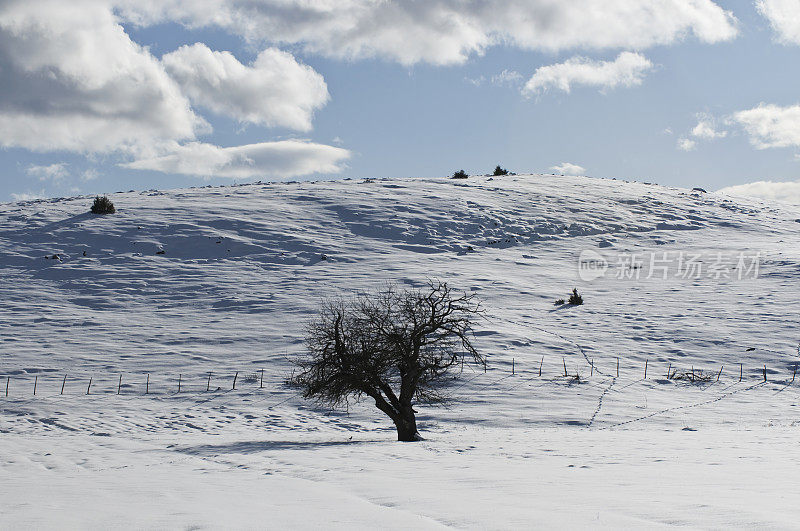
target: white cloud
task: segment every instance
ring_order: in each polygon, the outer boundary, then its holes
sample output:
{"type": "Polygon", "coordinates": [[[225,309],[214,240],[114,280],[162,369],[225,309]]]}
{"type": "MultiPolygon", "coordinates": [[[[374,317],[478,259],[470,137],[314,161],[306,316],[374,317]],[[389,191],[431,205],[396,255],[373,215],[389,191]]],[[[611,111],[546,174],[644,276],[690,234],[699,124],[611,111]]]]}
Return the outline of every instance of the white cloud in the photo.
{"type": "MultiPolygon", "coordinates": [[[[21,147],[31,150],[121,154],[133,164],[188,169],[201,174],[296,174],[337,169],[348,151],[311,143],[275,148],[276,142],[227,148],[196,142],[198,135],[210,132],[210,125],[193,110],[190,103],[247,123],[310,130],[314,111],[328,101],[327,85],[319,74],[290,55],[273,48],[265,49],[252,64],[242,64],[228,52],[215,52],[202,44],[180,48],[158,61],[148,49],[132,41],[122,24],[145,26],[174,21],[193,28],[214,27],[248,39],[252,46],[285,45],[329,58],[352,59],[379,57],[409,65],[420,62],[435,64],[461,63],[495,45],[537,50],[644,48],[692,37],[708,44],[735,38],[737,19],[711,0],[605,0],[601,9],[595,0],[509,0],[501,3],[472,0],[430,0],[423,2],[368,0],[205,0],[193,3],[180,0],[0,0],[0,147],[21,147]],[[271,159],[277,166],[272,170],[266,166],[271,159]],[[307,161],[295,154],[305,150],[307,161]]],[[[516,84],[515,72],[505,72],[492,82],[516,84]]],[[[630,79],[621,78],[620,84],[640,82],[635,75],[630,79]]]]}
{"type": "Polygon", "coordinates": [[[727,131],[718,131],[716,127],[716,121],[712,116],[702,113],[698,115],[698,123],[691,131],[691,136],[701,139],[707,140],[711,140],[727,136],[727,131]]]}
{"type": "Polygon", "coordinates": [[[800,3],[796,0],[757,0],[756,4],[760,13],[769,21],[778,38],[781,42],[788,43],[800,44],[800,3]]]}
{"type": "Polygon", "coordinates": [[[571,176],[577,176],[586,174],[586,170],[584,167],[568,162],[563,163],[549,168],[559,174],[571,176]]]}
{"type": "Polygon", "coordinates": [[[45,191],[46,190],[42,189],[38,192],[32,191],[21,193],[10,193],[11,196],[14,201],[28,201],[40,199],[45,199],[45,191]]]}
{"type": "Polygon", "coordinates": [[[718,191],[721,193],[736,196],[752,197],[766,200],[787,202],[796,205],[800,205],[800,182],[787,182],[760,181],[741,185],[729,186],[718,191]]]}
{"type": "Polygon", "coordinates": [[[96,179],[100,176],[99,172],[95,169],[89,168],[82,173],[80,179],[85,182],[91,181],[96,179]]]}
{"type": "Polygon", "coordinates": [[[262,51],[250,66],[243,65],[229,52],[212,51],[205,44],[198,43],[183,47],[162,57],[162,62],[170,76],[175,79],[192,102],[216,113],[228,116],[241,121],[272,127],[281,126],[303,131],[310,130],[314,111],[326,104],[329,98],[327,86],[322,76],[308,66],[298,63],[291,54],[272,48],[262,51]]]}
{"type": "Polygon", "coordinates": [[[644,76],[653,66],[647,58],[638,53],[622,52],[614,61],[593,61],[584,57],[573,57],[562,63],[539,67],[521,90],[526,95],[538,94],[550,88],[556,88],[569,93],[572,85],[584,85],[600,87],[604,89],[624,86],[628,87],[641,84],[644,76]]]}
{"type": "Polygon", "coordinates": [[[697,113],[698,123],[689,131],[688,136],[682,136],[678,138],[676,145],[677,149],[684,151],[693,151],[697,146],[699,141],[707,141],[727,137],[728,131],[722,130],[718,130],[716,120],[712,115],[705,113],[697,113]]]}
{"type": "Polygon", "coordinates": [[[477,87],[481,86],[488,81],[491,85],[498,86],[517,86],[522,82],[523,77],[519,72],[512,70],[504,69],[503,71],[488,78],[482,75],[481,75],[476,78],[464,78],[465,81],[477,87]]]}
{"type": "Polygon", "coordinates": [[[439,64],[463,63],[470,55],[479,54],[494,45],[511,45],[519,48],[552,51],[580,48],[596,49],[631,48],[636,49],[672,43],[691,35],[708,44],[731,39],[737,35],[736,18],[711,0],[585,0],[558,1],[550,0],[508,0],[500,2],[446,0],[406,1],[346,0],[208,0],[201,2],[186,2],[182,0],[114,0],[122,16],[136,24],[145,25],[166,21],[177,21],[192,27],[217,26],[255,42],[299,45],[305,51],[335,58],[354,59],[382,57],[408,65],[420,62],[439,64]]]}
{"type": "Polygon", "coordinates": [[[42,181],[50,180],[57,181],[69,175],[66,163],[56,163],[48,165],[31,165],[25,170],[27,174],[38,178],[42,181]]]}
{"type": "MultiPolygon", "coordinates": [[[[131,166],[194,174],[242,177],[246,175],[289,175],[339,171],[339,164],[349,153],[345,149],[293,141],[224,148],[196,142],[198,134],[210,132],[210,127],[191,107],[190,100],[207,109],[249,123],[309,131],[314,111],[329,101],[327,87],[322,76],[287,53],[271,48],[262,51],[250,65],[243,65],[229,52],[215,52],[202,44],[182,47],[158,60],[149,51],[131,40],[114,11],[114,0],[77,0],[67,3],[51,0],[6,0],[0,3],[0,147],[20,147],[36,151],[71,151],[89,155],[113,153],[134,161],[131,166]]],[[[68,174],[65,165],[31,166],[26,172],[41,179],[58,179],[68,174]]],[[[92,169],[79,175],[86,182],[98,176],[92,169]]]]}
{"type": "Polygon", "coordinates": [[[146,49],[131,41],[108,7],[95,0],[77,0],[66,3],[54,0],[5,0],[0,6],[0,145],[40,151],[65,150],[87,153],[120,151],[143,152],[165,140],[190,139],[206,124],[192,112],[187,100],[159,63],[146,49]]]}
{"type": "Polygon", "coordinates": [[[296,140],[261,143],[231,147],[221,147],[207,143],[193,142],[174,147],[173,151],[168,155],[126,163],[123,167],[141,170],[152,170],[167,173],[174,173],[204,177],[244,178],[265,177],[285,178],[316,173],[337,173],[343,169],[344,162],[351,155],[348,150],[331,146],[296,140]]]}
{"type": "Polygon", "coordinates": [[[506,86],[504,85],[512,86],[517,85],[522,82],[523,76],[519,72],[512,70],[505,69],[497,75],[492,76],[491,80],[492,84],[500,86],[506,86]]]}
{"type": "Polygon", "coordinates": [[[732,116],[732,120],[742,126],[750,138],[750,142],[758,149],[781,147],[800,146],[800,105],[784,107],[763,103],[751,109],[737,112],[732,116]]]}

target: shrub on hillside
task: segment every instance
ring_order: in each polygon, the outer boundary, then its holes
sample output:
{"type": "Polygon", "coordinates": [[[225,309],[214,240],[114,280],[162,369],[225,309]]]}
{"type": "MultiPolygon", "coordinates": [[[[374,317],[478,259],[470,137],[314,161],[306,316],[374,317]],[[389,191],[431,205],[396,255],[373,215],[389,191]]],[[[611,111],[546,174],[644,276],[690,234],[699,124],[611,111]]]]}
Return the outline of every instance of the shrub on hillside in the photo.
{"type": "Polygon", "coordinates": [[[495,169],[494,168],[493,176],[502,176],[507,175],[509,174],[508,170],[503,168],[499,165],[497,165],[495,169]]]}
{"type": "Polygon", "coordinates": [[[465,170],[459,170],[455,172],[451,178],[454,179],[465,179],[469,176],[463,171],[465,170]]]}
{"type": "Polygon", "coordinates": [[[252,373],[248,373],[242,376],[241,381],[244,383],[259,383],[261,374],[258,372],[254,372],[252,373]]]}
{"type": "Polygon", "coordinates": [[[581,295],[577,292],[577,288],[573,288],[572,293],[568,299],[568,303],[571,305],[582,305],[583,303],[583,299],[581,295]]]}
{"type": "Polygon", "coordinates": [[[680,372],[676,369],[673,369],[668,375],[668,379],[675,380],[682,380],[694,383],[704,383],[712,381],[715,375],[714,371],[704,371],[700,369],[696,369],[692,368],[691,371],[686,371],[680,372]]]}
{"type": "Polygon", "coordinates": [[[91,208],[91,213],[96,214],[111,214],[115,213],[115,208],[113,203],[108,197],[104,196],[103,197],[97,196],[91,208]]]}

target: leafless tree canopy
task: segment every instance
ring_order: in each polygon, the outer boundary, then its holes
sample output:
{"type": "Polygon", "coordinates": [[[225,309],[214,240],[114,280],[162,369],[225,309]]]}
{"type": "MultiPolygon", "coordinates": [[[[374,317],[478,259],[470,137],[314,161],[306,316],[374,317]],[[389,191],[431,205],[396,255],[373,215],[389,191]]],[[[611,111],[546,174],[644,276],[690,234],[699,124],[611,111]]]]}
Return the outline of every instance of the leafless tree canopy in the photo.
{"type": "Polygon", "coordinates": [[[399,441],[419,440],[413,404],[441,401],[439,387],[449,369],[462,362],[462,357],[477,363],[485,362],[472,343],[472,326],[482,310],[472,294],[455,295],[445,282],[432,281],[426,290],[401,290],[394,286],[350,299],[338,299],[325,302],[317,319],[309,325],[306,337],[307,354],[298,362],[302,372],[293,379],[303,390],[304,396],[334,407],[347,401],[348,397],[360,398],[366,395],[374,400],[377,408],[390,417],[397,427],[399,441]]]}

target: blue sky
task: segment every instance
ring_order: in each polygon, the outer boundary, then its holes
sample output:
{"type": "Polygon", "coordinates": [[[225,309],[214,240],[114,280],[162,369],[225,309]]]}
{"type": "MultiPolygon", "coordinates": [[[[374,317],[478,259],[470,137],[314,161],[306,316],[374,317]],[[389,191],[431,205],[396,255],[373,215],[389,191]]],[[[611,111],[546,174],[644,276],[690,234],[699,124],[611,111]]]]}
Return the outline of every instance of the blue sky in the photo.
{"type": "Polygon", "coordinates": [[[800,1],[622,0],[558,2],[547,0],[492,2],[469,0],[314,2],[214,0],[197,9],[178,1],[81,0],[66,6],[58,2],[9,0],[0,6],[0,69],[7,74],[0,85],[0,201],[247,181],[355,177],[442,177],[462,168],[469,173],[489,173],[497,163],[517,172],[579,173],[712,189],[729,188],[759,196],[800,199],[797,182],[800,161],[800,1]]]}

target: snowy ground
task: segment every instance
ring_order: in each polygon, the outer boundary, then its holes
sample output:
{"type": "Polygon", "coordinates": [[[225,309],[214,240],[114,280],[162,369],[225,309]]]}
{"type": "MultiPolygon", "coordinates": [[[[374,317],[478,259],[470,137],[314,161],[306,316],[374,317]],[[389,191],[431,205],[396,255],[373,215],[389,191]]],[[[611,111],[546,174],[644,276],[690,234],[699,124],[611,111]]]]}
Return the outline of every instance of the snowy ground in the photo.
{"type": "Polygon", "coordinates": [[[783,206],[625,181],[549,176],[519,176],[454,180],[390,180],[271,184],[114,194],[115,216],[89,216],[87,197],[0,205],[0,527],[274,527],[600,527],[682,525],[706,527],[798,527],[800,516],[794,493],[800,466],[796,451],[800,427],[800,377],[793,383],[800,323],[800,212],[783,206]],[[391,424],[366,403],[336,413],[319,410],[282,384],[301,345],[303,326],[322,297],[377,287],[387,280],[419,286],[430,275],[480,296],[490,316],[479,328],[477,344],[490,360],[486,369],[467,366],[450,387],[450,407],[420,407],[420,426],[426,442],[397,444],[391,424]],[[603,277],[584,282],[577,273],[580,254],[599,253],[609,262],[603,277]],[[714,376],[704,384],[665,379],[669,366],[682,372],[700,369],[714,376]],[[701,255],[702,275],[678,276],[679,256],[701,255]],[[552,305],[576,286],[587,302],[578,308],[552,305]],[[741,266],[759,251],[757,279],[741,266]],[[720,255],[726,268],[718,279],[709,270],[720,255]],[[630,256],[644,261],[640,270],[625,269],[630,256]]]}

